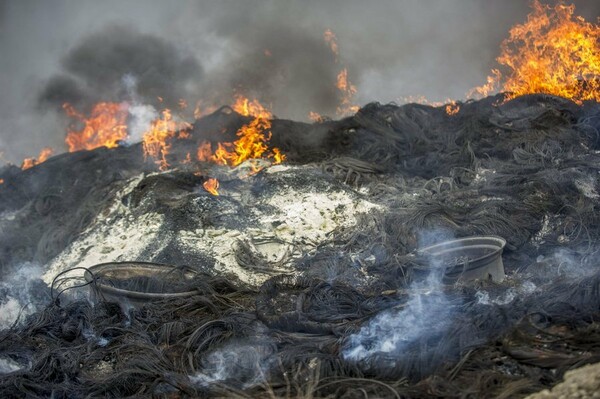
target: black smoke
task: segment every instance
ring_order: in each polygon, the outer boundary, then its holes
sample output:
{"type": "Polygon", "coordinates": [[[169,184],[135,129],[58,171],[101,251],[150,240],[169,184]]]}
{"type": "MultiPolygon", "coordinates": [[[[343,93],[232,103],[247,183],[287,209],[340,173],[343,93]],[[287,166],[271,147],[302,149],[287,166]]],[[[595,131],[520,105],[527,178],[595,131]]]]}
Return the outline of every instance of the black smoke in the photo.
{"type": "Polygon", "coordinates": [[[132,101],[132,95],[140,102],[157,106],[161,103],[168,107],[175,107],[179,100],[189,98],[196,94],[202,75],[202,68],[196,58],[189,54],[180,52],[171,43],[156,36],[142,33],[132,28],[112,25],[103,30],[83,38],[79,44],[66,54],[61,63],[64,70],[61,74],[51,77],[41,93],[39,100],[42,106],[51,106],[60,109],[65,102],[71,103],[80,109],[86,109],[100,101],[109,101],[113,102],[132,101]]]}
{"type": "MultiPolygon", "coordinates": [[[[340,96],[335,87],[335,77],[342,68],[348,68],[350,81],[357,86],[358,92],[355,102],[360,105],[373,101],[403,103],[408,97],[422,95],[435,102],[450,98],[463,99],[470,89],[484,83],[510,27],[525,20],[530,9],[527,1],[519,0],[493,2],[478,0],[424,2],[417,0],[382,0],[375,3],[363,0],[327,1],[310,0],[291,2],[268,0],[231,1],[185,0],[174,2],[132,0],[125,2],[115,0],[47,1],[0,0],[0,148],[5,154],[3,159],[18,162],[24,157],[34,155],[44,146],[51,146],[59,151],[64,148],[64,113],[55,110],[65,102],[71,102],[83,111],[96,101],[116,101],[136,99],[156,107],[172,106],[182,98],[193,104],[197,99],[218,105],[229,102],[235,93],[252,96],[269,105],[278,117],[306,120],[309,110],[333,116],[340,96]],[[323,31],[330,29],[337,35],[340,52],[337,62],[323,40],[323,31]]],[[[575,0],[576,13],[595,23],[600,13],[600,2],[575,0]]]]}

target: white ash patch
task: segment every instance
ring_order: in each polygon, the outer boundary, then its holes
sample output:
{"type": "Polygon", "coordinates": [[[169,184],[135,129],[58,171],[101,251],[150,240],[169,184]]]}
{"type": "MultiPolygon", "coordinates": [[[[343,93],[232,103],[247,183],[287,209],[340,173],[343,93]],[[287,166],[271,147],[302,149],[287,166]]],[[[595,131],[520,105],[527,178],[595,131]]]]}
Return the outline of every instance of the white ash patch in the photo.
{"type": "Polygon", "coordinates": [[[596,183],[595,179],[590,177],[590,178],[584,180],[582,179],[577,179],[574,183],[578,190],[586,197],[590,199],[596,199],[600,198],[600,196],[597,192],[595,188],[596,183]]]}
{"type": "Polygon", "coordinates": [[[479,184],[487,181],[487,176],[496,173],[496,171],[492,169],[487,169],[479,167],[476,169],[476,173],[474,178],[473,181],[474,184],[479,184]]]}
{"type": "MultiPolygon", "coordinates": [[[[259,285],[275,273],[294,272],[286,265],[290,260],[311,252],[328,239],[331,232],[340,227],[350,227],[356,224],[357,215],[381,206],[370,202],[348,188],[334,185],[325,191],[309,186],[296,188],[280,183],[281,189],[274,192],[260,194],[241,206],[247,208],[255,221],[252,227],[242,226],[230,228],[201,226],[173,232],[166,227],[165,216],[152,212],[136,216],[122,202],[122,198],[133,190],[144,176],[140,176],[128,182],[111,203],[82,235],[51,262],[44,276],[44,281],[50,283],[59,272],[75,267],[87,267],[106,262],[145,260],[150,262],[167,244],[175,242],[177,249],[189,254],[207,255],[215,259],[215,272],[232,273],[245,282],[254,285],[259,285]],[[263,260],[268,270],[248,270],[237,264],[235,247],[242,241],[258,256],[263,260]]],[[[281,173],[294,175],[294,167],[277,165],[267,169],[269,174],[281,173]]],[[[220,198],[229,197],[240,198],[239,192],[225,193],[220,198]]]]}
{"type": "Polygon", "coordinates": [[[329,193],[311,192],[300,192],[289,190],[273,196],[267,200],[267,204],[272,206],[278,211],[271,215],[259,215],[265,225],[277,225],[273,232],[277,238],[295,243],[310,244],[323,241],[331,231],[338,227],[353,225],[356,221],[355,214],[367,212],[376,206],[364,200],[358,200],[351,197],[348,192],[338,191],[329,193]]]}
{"type": "Polygon", "coordinates": [[[549,215],[544,215],[541,228],[534,236],[532,240],[532,242],[539,245],[544,243],[545,237],[553,231],[553,227],[551,223],[549,215]]]}
{"type": "Polygon", "coordinates": [[[110,215],[114,217],[102,223],[98,223],[85,233],[76,241],[71,244],[59,255],[51,261],[43,278],[46,283],[50,284],[55,276],[62,271],[76,267],[89,267],[100,263],[122,261],[137,260],[142,257],[147,258],[153,253],[158,253],[161,243],[157,240],[164,217],[155,213],[147,213],[136,219],[130,214],[110,215]]]}
{"type": "Polygon", "coordinates": [[[356,198],[351,192],[339,191],[324,193],[309,191],[300,191],[288,188],[284,191],[264,199],[263,203],[271,207],[273,212],[263,213],[256,207],[253,211],[254,215],[259,221],[260,227],[248,229],[198,229],[194,231],[181,231],[177,237],[181,248],[187,248],[192,251],[200,249],[216,259],[216,270],[225,273],[234,273],[244,282],[258,286],[272,275],[245,269],[238,264],[235,255],[235,246],[238,240],[248,242],[256,252],[274,268],[273,272],[278,273],[286,271],[284,264],[288,260],[312,251],[327,239],[329,234],[338,227],[355,225],[357,214],[366,212],[378,206],[365,200],[356,198]]]}
{"type": "Polygon", "coordinates": [[[143,177],[142,175],[130,180],[117,194],[114,199],[105,210],[101,211],[98,218],[85,230],[77,240],[72,243],[49,263],[43,279],[47,284],[51,284],[54,277],[60,272],[76,267],[89,267],[99,263],[135,260],[141,257],[150,258],[152,253],[157,253],[161,247],[161,242],[157,241],[164,219],[162,215],[155,213],[148,213],[137,217],[133,215],[128,207],[123,204],[122,200],[125,195],[132,191],[143,177]]]}
{"type": "Polygon", "coordinates": [[[13,221],[16,217],[18,213],[18,211],[7,211],[0,213],[0,224],[7,221],[13,221]]]}

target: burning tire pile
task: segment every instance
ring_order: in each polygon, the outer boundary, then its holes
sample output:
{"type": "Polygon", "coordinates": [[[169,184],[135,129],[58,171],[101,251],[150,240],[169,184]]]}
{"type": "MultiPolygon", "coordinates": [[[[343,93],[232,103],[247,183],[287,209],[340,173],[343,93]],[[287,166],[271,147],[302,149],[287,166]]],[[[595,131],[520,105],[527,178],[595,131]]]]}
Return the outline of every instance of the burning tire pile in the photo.
{"type": "MultiPolygon", "coordinates": [[[[53,289],[30,303],[17,323],[6,325],[0,334],[0,391],[3,397],[165,396],[170,397],[224,396],[317,397],[520,397],[558,384],[567,370],[600,361],[600,274],[597,262],[599,247],[600,108],[596,102],[576,103],[551,95],[525,95],[503,103],[501,95],[464,103],[451,115],[441,106],[368,104],[350,118],[309,124],[273,119],[271,143],[287,156],[286,164],[267,166],[256,173],[233,173],[191,162],[157,173],[138,145],[65,154],[25,170],[7,167],[0,173],[2,272],[8,277],[14,266],[33,261],[48,265],[44,279],[53,289]],[[418,254],[419,249],[439,242],[471,236],[492,236],[507,240],[502,257],[505,279],[444,279],[445,269],[466,262],[459,257],[445,265],[418,254]],[[172,289],[185,295],[138,302],[120,296],[87,298],[102,285],[131,290],[168,292],[165,277],[137,276],[136,285],[95,276],[79,277],[96,263],[122,261],[166,263],[192,272],[172,289]],[[203,186],[207,169],[220,180],[219,196],[210,194],[203,186]]],[[[194,141],[196,131],[236,131],[247,121],[235,112],[219,110],[196,122],[189,137],[173,147],[166,160],[185,159],[185,140],[194,141]]],[[[4,307],[15,294],[8,284],[2,286],[4,307]]]]}

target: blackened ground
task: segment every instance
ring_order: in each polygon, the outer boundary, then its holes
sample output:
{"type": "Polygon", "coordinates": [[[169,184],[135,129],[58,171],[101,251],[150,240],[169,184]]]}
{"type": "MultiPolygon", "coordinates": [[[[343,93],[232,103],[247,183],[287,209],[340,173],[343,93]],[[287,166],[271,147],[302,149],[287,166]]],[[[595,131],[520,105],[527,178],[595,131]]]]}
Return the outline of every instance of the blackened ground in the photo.
{"type": "MultiPolygon", "coordinates": [[[[382,207],[360,216],[356,226],[340,228],[313,252],[289,260],[288,266],[296,274],[273,277],[257,288],[210,273],[210,265],[183,258],[176,247],[165,247],[156,261],[183,262],[206,273],[197,296],[131,311],[109,302],[93,306],[86,301],[70,301],[63,296],[19,325],[0,333],[0,360],[19,365],[0,375],[2,397],[43,396],[66,397],[160,395],[179,397],[191,396],[472,397],[516,397],[556,384],[568,369],[600,361],[600,270],[597,258],[599,246],[600,109],[597,103],[578,105],[562,98],[532,94],[501,104],[501,96],[462,103],[457,115],[447,115],[445,109],[413,104],[401,106],[369,104],[352,117],[312,125],[274,119],[271,144],[281,148],[291,164],[322,170],[312,184],[326,191],[328,185],[345,184],[382,207]],[[410,255],[419,246],[443,237],[462,237],[476,234],[501,236],[508,242],[503,261],[509,277],[504,283],[481,282],[433,287],[442,296],[444,311],[432,317],[445,319],[444,327],[403,343],[401,351],[375,352],[358,360],[344,355],[354,337],[384,315],[394,322],[405,317],[420,287],[427,287],[427,267],[410,255]]],[[[25,171],[7,167],[0,174],[5,183],[0,186],[0,265],[5,275],[26,261],[49,262],[102,214],[103,206],[131,177],[156,168],[151,160],[144,160],[139,145],[123,148],[65,154],[25,171]]],[[[206,176],[193,174],[206,166],[192,164],[167,173],[144,177],[123,203],[137,212],[158,212],[166,217],[174,231],[187,225],[233,224],[247,216],[234,217],[223,211],[231,198],[199,210],[198,190],[206,176]]],[[[177,165],[203,141],[234,140],[236,130],[248,120],[224,108],[196,122],[190,138],[175,142],[170,161],[177,165]]],[[[224,184],[250,190],[273,190],[281,184],[258,173],[249,184],[226,178],[224,184]]],[[[239,257],[246,267],[265,267],[258,258],[239,257]]],[[[304,176],[288,184],[310,184],[304,176]]]]}

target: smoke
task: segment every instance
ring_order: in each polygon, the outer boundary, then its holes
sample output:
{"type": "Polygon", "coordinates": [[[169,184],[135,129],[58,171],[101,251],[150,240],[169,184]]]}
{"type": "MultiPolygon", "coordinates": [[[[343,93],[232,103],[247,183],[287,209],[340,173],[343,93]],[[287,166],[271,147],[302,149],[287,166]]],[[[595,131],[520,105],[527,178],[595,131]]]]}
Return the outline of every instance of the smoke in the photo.
{"type": "Polygon", "coordinates": [[[480,290],[475,293],[475,297],[477,298],[477,304],[484,305],[507,305],[517,298],[523,298],[533,293],[537,290],[537,286],[532,281],[524,281],[516,287],[511,287],[492,297],[489,292],[485,290],[480,290]]]}
{"type": "Polygon", "coordinates": [[[14,272],[4,277],[0,285],[0,330],[10,328],[17,320],[21,322],[29,315],[37,311],[39,306],[47,299],[46,295],[48,288],[41,278],[44,269],[39,265],[30,263],[26,263],[16,268],[14,272]]]}
{"type": "Polygon", "coordinates": [[[398,358],[407,347],[419,340],[425,340],[444,333],[452,319],[452,307],[441,289],[441,281],[442,273],[434,268],[426,281],[412,284],[410,290],[411,296],[407,303],[401,308],[383,312],[375,317],[356,334],[351,335],[343,352],[344,359],[355,361],[368,360],[375,357],[382,356],[393,358],[398,358]]]}
{"type": "Polygon", "coordinates": [[[18,363],[9,358],[0,358],[0,375],[2,374],[6,374],[17,371],[22,369],[24,367],[18,363]]]}
{"type": "MultiPolygon", "coordinates": [[[[430,273],[424,281],[415,281],[409,289],[410,297],[408,301],[399,308],[386,311],[380,313],[361,328],[359,332],[350,336],[343,351],[343,358],[352,361],[368,361],[378,357],[391,358],[398,358],[405,350],[409,346],[420,340],[426,340],[444,333],[452,321],[453,313],[453,306],[444,293],[442,281],[445,269],[439,258],[430,257],[429,261],[430,273]]],[[[424,247],[455,238],[449,232],[444,230],[423,231],[419,235],[419,247],[424,247]]]]}
{"type": "Polygon", "coordinates": [[[52,77],[40,95],[40,105],[52,105],[60,109],[64,102],[70,102],[80,109],[89,109],[95,103],[101,101],[119,102],[130,99],[132,92],[132,81],[134,81],[136,99],[145,104],[159,105],[161,101],[166,107],[175,107],[180,98],[187,98],[198,91],[194,84],[202,79],[202,69],[193,55],[180,53],[175,46],[159,37],[142,33],[133,28],[110,24],[107,28],[86,37],[62,59],[63,74],[52,77]]]}
{"type": "MultiPolygon", "coordinates": [[[[429,3],[416,0],[367,2],[362,0],[282,2],[273,0],[223,1],[218,2],[183,0],[174,4],[156,1],[77,1],[58,0],[53,2],[5,0],[0,3],[0,91],[0,146],[10,161],[17,163],[24,157],[35,155],[45,146],[63,149],[65,122],[59,106],[68,101],[84,112],[95,101],[131,101],[130,94],[123,83],[123,76],[134,76],[139,105],[158,109],[165,106],[173,107],[181,97],[193,105],[197,99],[220,104],[229,102],[235,91],[254,97],[272,106],[275,116],[305,120],[309,110],[333,116],[341,96],[334,86],[336,74],[344,67],[348,69],[349,79],[359,89],[355,103],[401,101],[410,96],[423,95],[433,101],[455,98],[461,99],[470,89],[483,83],[498,53],[498,47],[512,25],[524,20],[529,10],[526,2],[515,0],[491,3],[483,0],[429,3]],[[336,59],[323,41],[323,31],[330,29],[337,35],[340,54],[336,59]]],[[[578,13],[594,21],[599,14],[600,4],[577,0],[578,13]]],[[[143,120],[151,110],[145,107],[134,114],[143,120]]]]}
{"type": "Polygon", "coordinates": [[[566,248],[558,248],[551,253],[546,255],[539,255],[534,264],[527,270],[533,272],[534,276],[538,277],[551,281],[558,278],[573,279],[578,279],[585,276],[590,276],[596,272],[596,254],[582,255],[588,253],[589,249],[584,247],[575,249],[566,248]]]}
{"type": "Polygon", "coordinates": [[[222,383],[242,389],[246,389],[256,385],[267,381],[270,368],[273,366],[272,347],[267,343],[250,340],[248,341],[238,341],[228,344],[221,348],[208,353],[203,359],[203,369],[195,375],[190,376],[191,381],[199,386],[207,386],[214,383],[222,383]]]}

